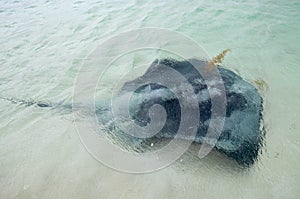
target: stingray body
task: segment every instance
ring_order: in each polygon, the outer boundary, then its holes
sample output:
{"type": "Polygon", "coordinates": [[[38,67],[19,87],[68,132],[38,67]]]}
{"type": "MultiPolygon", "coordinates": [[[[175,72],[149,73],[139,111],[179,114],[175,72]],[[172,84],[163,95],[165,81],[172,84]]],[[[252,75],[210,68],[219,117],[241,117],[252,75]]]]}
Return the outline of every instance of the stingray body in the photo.
{"type": "MultiPolygon", "coordinates": [[[[258,157],[262,143],[263,137],[261,127],[263,104],[263,100],[256,88],[252,85],[230,70],[222,68],[216,68],[222,78],[225,88],[227,105],[224,125],[217,142],[214,147],[219,151],[226,154],[229,157],[235,160],[242,165],[252,165],[258,157]]],[[[179,100],[176,97],[167,87],[154,83],[150,83],[136,89],[130,100],[129,109],[132,120],[137,124],[141,126],[146,126],[150,121],[149,110],[153,105],[158,104],[164,107],[167,115],[166,121],[162,129],[152,137],[159,140],[163,138],[174,139],[181,120],[181,109],[179,100]]],[[[198,143],[210,142],[205,138],[211,118],[211,97],[206,84],[203,78],[189,61],[179,61],[171,59],[163,59],[161,60],[155,60],[144,75],[132,81],[125,83],[116,97],[121,97],[135,85],[150,77],[159,76],[163,66],[171,67],[181,74],[192,86],[197,97],[200,117],[199,124],[196,136],[193,138],[193,142],[198,143]]],[[[103,125],[108,125],[110,130],[115,128],[114,123],[111,119],[110,110],[102,107],[98,110],[99,120],[103,125]]],[[[132,143],[138,143],[142,140],[147,140],[147,138],[136,138],[132,136],[118,132],[119,136],[132,143]]],[[[197,60],[198,67],[204,67],[209,63],[205,61],[197,60]]],[[[180,139],[191,139],[188,135],[180,139]]]]}
{"type": "MultiPolygon", "coordinates": [[[[224,68],[216,68],[213,70],[218,70],[225,88],[226,99],[227,103],[226,108],[225,121],[221,133],[217,138],[217,142],[214,146],[215,149],[223,153],[236,161],[241,165],[251,166],[257,159],[261,149],[263,140],[263,132],[261,127],[263,106],[263,101],[257,89],[234,72],[224,68]]],[[[143,142],[165,139],[174,139],[178,130],[181,120],[181,106],[179,101],[172,91],[165,86],[153,83],[149,83],[142,86],[135,90],[131,98],[129,105],[129,110],[131,118],[136,124],[142,127],[146,126],[150,123],[149,111],[152,106],[156,104],[163,106],[167,114],[167,118],[162,129],[150,138],[137,138],[121,131],[115,122],[110,105],[103,103],[97,105],[96,114],[100,123],[107,133],[131,148],[140,148],[143,142]]],[[[183,61],[179,61],[172,59],[163,59],[154,61],[145,74],[134,80],[125,83],[119,92],[115,97],[122,99],[122,97],[132,91],[132,87],[152,77],[161,76],[161,69],[164,67],[169,67],[175,70],[183,76],[193,88],[197,98],[200,118],[196,136],[192,138],[188,135],[181,136],[180,139],[191,140],[195,143],[210,143],[206,136],[211,119],[212,109],[211,97],[213,97],[209,92],[206,82],[191,63],[191,60],[183,61]]],[[[59,108],[66,110],[72,111],[72,104],[42,102],[29,100],[29,101],[12,98],[5,98],[1,97],[1,99],[29,106],[35,105],[37,107],[54,109],[59,108]]],[[[208,62],[200,60],[193,60],[197,67],[203,68],[207,66],[208,62]]],[[[188,96],[185,100],[189,101],[188,96]]],[[[128,104],[123,105],[128,107],[128,104]]]]}

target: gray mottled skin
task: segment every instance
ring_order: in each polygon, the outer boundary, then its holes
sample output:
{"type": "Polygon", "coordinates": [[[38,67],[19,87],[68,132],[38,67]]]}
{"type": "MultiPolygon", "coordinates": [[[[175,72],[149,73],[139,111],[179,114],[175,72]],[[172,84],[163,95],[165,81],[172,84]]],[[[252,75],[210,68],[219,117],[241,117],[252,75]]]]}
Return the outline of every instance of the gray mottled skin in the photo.
{"type": "MultiPolygon", "coordinates": [[[[225,153],[228,157],[232,158],[242,165],[252,165],[257,159],[262,146],[263,134],[261,129],[262,111],[262,99],[256,88],[231,71],[223,68],[218,68],[220,74],[224,83],[226,94],[227,102],[225,123],[220,136],[215,146],[218,151],[225,153]]],[[[150,84],[137,88],[131,98],[129,111],[131,116],[135,123],[141,126],[145,126],[150,122],[149,113],[149,108],[155,104],[159,104],[165,107],[167,115],[167,120],[161,131],[156,134],[153,138],[139,138],[133,137],[121,131],[114,122],[112,115],[110,106],[105,103],[98,104],[96,112],[99,122],[104,128],[108,134],[119,141],[115,142],[129,147],[128,148],[140,151],[141,145],[151,139],[151,142],[164,138],[171,139],[175,136],[179,127],[181,115],[181,110],[179,102],[175,95],[169,89],[158,84],[150,84]]],[[[211,115],[211,98],[215,94],[208,92],[206,83],[194,67],[190,63],[190,61],[178,61],[171,59],[164,59],[162,60],[155,60],[144,75],[130,82],[126,82],[116,97],[121,97],[129,91],[136,84],[140,85],[141,82],[152,77],[161,75],[161,66],[167,66],[172,68],[182,74],[193,88],[197,96],[200,113],[199,127],[196,136],[192,141],[196,143],[211,142],[203,137],[206,135],[211,115]]],[[[72,104],[42,102],[30,100],[22,100],[15,98],[10,98],[0,97],[0,99],[9,101],[27,106],[35,106],[43,108],[63,108],[63,110],[72,110],[72,104]]],[[[199,60],[193,60],[197,67],[205,67],[207,62],[199,60]]],[[[179,139],[192,139],[188,135],[179,139]]],[[[172,89],[184,89],[184,84],[177,88],[172,89]]],[[[215,83],[220,83],[217,79],[215,83]]]]}
{"type": "MultiPolygon", "coordinates": [[[[258,157],[263,138],[260,124],[262,119],[262,99],[256,88],[231,71],[223,68],[218,68],[224,83],[225,87],[227,102],[225,123],[222,131],[215,148],[224,153],[229,157],[235,159],[240,165],[252,165],[258,157]]],[[[167,120],[162,130],[154,136],[156,139],[167,138],[173,139],[178,129],[180,122],[180,105],[178,100],[175,96],[169,89],[158,84],[150,84],[138,88],[131,97],[130,110],[131,116],[135,123],[141,126],[145,126],[150,122],[149,115],[149,109],[152,105],[157,104],[163,105],[167,113],[167,120]]],[[[183,75],[193,87],[198,99],[200,115],[199,127],[194,142],[201,143],[208,141],[203,139],[206,134],[211,114],[211,99],[204,80],[190,63],[189,61],[178,61],[171,59],[164,59],[159,61],[155,60],[144,75],[130,82],[125,83],[118,96],[121,96],[135,84],[141,82],[145,79],[155,75],[159,75],[160,67],[163,65],[173,68],[183,75]]],[[[106,125],[109,121],[111,116],[105,112],[103,107],[99,109],[99,122],[106,125]]],[[[127,142],[139,143],[142,139],[135,138],[119,133],[119,136],[127,142]]],[[[198,60],[197,64],[201,67],[205,67],[208,62],[198,60]]],[[[115,128],[113,122],[110,122],[109,129],[115,128]]],[[[191,139],[188,136],[181,139],[191,139]]]]}

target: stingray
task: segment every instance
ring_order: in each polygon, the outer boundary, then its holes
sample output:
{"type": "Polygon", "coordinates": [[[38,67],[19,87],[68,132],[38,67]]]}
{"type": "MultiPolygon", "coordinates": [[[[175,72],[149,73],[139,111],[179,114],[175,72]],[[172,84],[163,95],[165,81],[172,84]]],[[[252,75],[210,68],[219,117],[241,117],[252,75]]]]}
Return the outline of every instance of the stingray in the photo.
{"type": "MultiPolygon", "coordinates": [[[[215,70],[218,70],[225,88],[226,101],[226,110],[224,124],[214,148],[234,160],[239,164],[245,166],[253,165],[258,158],[263,142],[262,118],[263,104],[263,100],[258,91],[254,86],[232,71],[218,66],[215,70]]],[[[130,145],[140,145],[148,140],[152,143],[161,139],[174,139],[178,130],[181,120],[181,108],[180,103],[175,94],[168,88],[162,85],[154,83],[146,83],[135,90],[130,99],[129,104],[129,114],[134,123],[142,127],[147,126],[151,120],[149,113],[150,108],[156,104],[162,105],[166,112],[167,116],[166,120],[162,129],[150,138],[138,138],[123,132],[119,129],[112,118],[111,107],[99,106],[97,112],[100,123],[107,127],[107,131],[116,132],[117,136],[130,145]]],[[[208,86],[204,79],[191,62],[197,63],[197,67],[207,70],[205,67],[209,66],[209,62],[201,60],[186,60],[180,61],[173,59],[157,59],[151,65],[147,71],[141,76],[131,81],[125,83],[114,98],[120,98],[130,92],[135,85],[146,81],[150,78],[160,76],[163,67],[169,67],[175,70],[185,78],[192,87],[197,97],[199,112],[199,124],[196,136],[192,138],[188,135],[179,137],[182,139],[191,140],[195,143],[203,144],[212,142],[206,136],[212,115],[212,96],[208,90],[208,86]]]]}
{"type": "MultiPolygon", "coordinates": [[[[217,138],[214,148],[234,160],[239,164],[245,166],[251,166],[257,160],[263,144],[262,116],[263,106],[263,100],[258,91],[254,86],[232,71],[221,67],[213,69],[218,71],[221,77],[225,89],[226,101],[226,113],[223,127],[220,134],[217,138]]],[[[134,147],[142,147],[142,143],[159,141],[162,139],[174,139],[178,130],[181,120],[181,108],[180,103],[176,95],[168,87],[155,83],[148,83],[136,89],[130,99],[129,108],[130,116],[134,123],[142,127],[147,126],[150,122],[149,110],[153,105],[158,104],[162,106],[165,110],[167,117],[162,129],[149,138],[138,138],[122,132],[115,123],[109,103],[99,104],[96,107],[96,113],[99,122],[109,134],[114,134],[113,137],[117,138],[123,142],[134,147]]],[[[167,58],[159,60],[157,58],[143,75],[131,81],[125,83],[114,98],[120,98],[133,88],[137,84],[152,77],[161,75],[161,71],[163,67],[169,67],[175,70],[183,76],[192,87],[194,92],[197,97],[197,104],[199,111],[199,123],[195,137],[192,138],[186,134],[179,138],[185,140],[193,139],[192,141],[197,144],[210,143],[206,136],[211,118],[212,114],[212,96],[209,92],[207,83],[191,63],[191,60],[185,60],[181,61],[167,58]]],[[[62,107],[68,110],[72,110],[72,105],[66,105],[62,103],[56,103],[29,101],[12,98],[1,98],[16,103],[20,103],[29,106],[34,105],[44,108],[53,108],[62,107]]],[[[203,69],[209,65],[209,62],[197,59],[192,61],[199,67],[203,69]]]]}

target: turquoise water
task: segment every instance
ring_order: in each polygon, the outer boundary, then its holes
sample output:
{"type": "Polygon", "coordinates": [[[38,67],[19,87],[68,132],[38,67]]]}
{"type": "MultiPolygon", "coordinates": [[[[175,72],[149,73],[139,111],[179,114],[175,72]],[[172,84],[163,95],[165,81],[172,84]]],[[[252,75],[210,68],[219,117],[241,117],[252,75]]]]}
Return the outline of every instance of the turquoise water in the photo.
{"type": "Polygon", "coordinates": [[[201,161],[193,155],[193,149],[172,165],[161,171],[144,175],[134,175],[117,172],[104,166],[92,158],[83,147],[74,129],[73,116],[60,110],[47,110],[31,106],[27,107],[0,99],[0,174],[1,198],[130,198],[202,198],[270,198],[300,198],[300,171],[299,173],[300,151],[299,119],[300,115],[300,92],[298,88],[300,81],[300,4],[297,0],[285,1],[197,1],[94,1],[6,1],[0,1],[0,71],[0,97],[14,97],[20,99],[70,103],[75,79],[81,65],[92,50],[112,36],[137,28],[152,27],[164,28],[182,33],[192,38],[212,56],[228,48],[232,50],[226,57],[224,63],[225,67],[234,70],[254,85],[257,80],[265,83],[260,90],[265,100],[264,120],[267,130],[263,152],[255,166],[245,171],[234,167],[218,154],[212,153],[201,161]]]}

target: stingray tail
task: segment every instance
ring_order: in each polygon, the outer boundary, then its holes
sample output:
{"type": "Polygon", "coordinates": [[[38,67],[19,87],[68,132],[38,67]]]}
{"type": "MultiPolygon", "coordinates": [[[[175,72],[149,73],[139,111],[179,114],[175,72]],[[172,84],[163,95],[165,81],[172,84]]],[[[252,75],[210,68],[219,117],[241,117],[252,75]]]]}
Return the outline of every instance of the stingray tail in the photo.
{"type": "Polygon", "coordinates": [[[49,102],[39,101],[32,100],[28,100],[20,99],[12,97],[11,98],[5,97],[0,96],[0,99],[3,100],[11,102],[15,104],[17,104],[26,106],[30,106],[47,107],[54,107],[54,104],[53,104],[49,102]]]}

